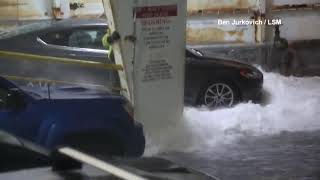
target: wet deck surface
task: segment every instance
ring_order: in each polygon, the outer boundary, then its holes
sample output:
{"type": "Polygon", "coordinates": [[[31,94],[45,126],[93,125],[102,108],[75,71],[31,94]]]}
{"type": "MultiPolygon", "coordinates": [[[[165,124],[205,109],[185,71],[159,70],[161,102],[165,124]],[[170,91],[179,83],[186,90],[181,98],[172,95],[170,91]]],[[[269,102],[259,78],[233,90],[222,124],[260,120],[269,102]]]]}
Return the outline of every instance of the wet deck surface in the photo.
{"type": "Polygon", "coordinates": [[[178,131],[178,128],[171,132],[169,131],[162,135],[163,139],[163,143],[154,145],[160,152],[160,156],[164,157],[180,164],[200,170],[218,177],[223,180],[320,180],[320,96],[319,92],[320,88],[320,77],[299,78],[293,77],[284,77],[276,73],[268,73],[264,72],[264,90],[267,94],[267,98],[261,104],[243,103],[231,108],[212,111],[204,109],[190,108],[185,109],[184,116],[186,131],[178,131]],[[164,136],[168,136],[167,140],[164,136]]]}
{"type": "Polygon", "coordinates": [[[264,137],[246,137],[231,145],[226,145],[211,149],[207,149],[202,152],[184,153],[174,153],[163,155],[167,158],[187,166],[191,166],[194,168],[199,169],[207,173],[212,174],[224,180],[281,180],[285,179],[296,180],[316,180],[320,179],[320,131],[316,131],[312,132],[298,132],[292,133],[288,132],[284,132],[279,135],[264,137]]]}

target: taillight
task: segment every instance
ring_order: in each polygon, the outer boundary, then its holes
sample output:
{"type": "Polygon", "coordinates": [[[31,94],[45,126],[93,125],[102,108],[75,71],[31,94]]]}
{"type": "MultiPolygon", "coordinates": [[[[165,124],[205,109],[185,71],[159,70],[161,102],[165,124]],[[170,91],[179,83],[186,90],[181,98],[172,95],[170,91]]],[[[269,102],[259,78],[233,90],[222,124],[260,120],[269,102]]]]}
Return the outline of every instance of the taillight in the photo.
{"type": "Polygon", "coordinates": [[[253,79],[258,78],[258,74],[255,72],[248,69],[241,69],[240,71],[240,75],[241,75],[246,78],[251,79],[253,79]]]}
{"type": "Polygon", "coordinates": [[[134,118],[134,109],[131,103],[132,102],[127,101],[127,102],[123,104],[123,107],[130,116],[133,120],[134,118]]]}

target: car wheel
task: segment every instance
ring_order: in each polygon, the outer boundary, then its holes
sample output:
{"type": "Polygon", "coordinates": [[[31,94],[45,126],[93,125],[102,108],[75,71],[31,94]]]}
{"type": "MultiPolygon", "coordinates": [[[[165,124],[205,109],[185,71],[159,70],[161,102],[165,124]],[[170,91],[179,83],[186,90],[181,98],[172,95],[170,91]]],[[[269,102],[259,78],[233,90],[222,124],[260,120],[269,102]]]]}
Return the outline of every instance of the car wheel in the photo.
{"type": "Polygon", "coordinates": [[[220,81],[216,81],[218,82],[212,82],[207,85],[202,92],[200,96],[199,103],[200,105],[204,105],[210,108],[229,107],[233,106],[234,105],[239,102],[240,97],[239,96],[238,89],[232,83],[220,81]]]}
{"type": "Polygon", "coordinates": [[[84,152],[101,156],[123,156],[124,154],[124,150],[119,142],[116,138],[105,138],[109,136],[101,135],[82,134],[80,135],[73,135],[65,138],[63,145],[67,145],[84,152]]]}

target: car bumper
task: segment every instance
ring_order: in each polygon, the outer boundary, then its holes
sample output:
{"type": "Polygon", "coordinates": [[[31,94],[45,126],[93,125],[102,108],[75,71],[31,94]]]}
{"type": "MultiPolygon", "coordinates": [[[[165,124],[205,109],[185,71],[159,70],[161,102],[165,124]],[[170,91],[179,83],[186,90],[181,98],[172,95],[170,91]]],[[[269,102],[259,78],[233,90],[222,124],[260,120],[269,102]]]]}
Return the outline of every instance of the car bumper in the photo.
{"type": "Polygon", "coordinates": [[[131,136],[128,140],[125,146],[125,156],[130,157],[138,157],[143,155],[145,148],[145,138],[142,124],[138,122],[135,122],[134,126],[134,130],[132,131],[131,136]]]}
{"type": "Polygon", "coordinates": [[[242,100],[246,102],[251,101],[255,103],[259,103],[261,101],[262,95],[262,88],[252,88],[254,89],[249,89],[249,90],[244,92],[242,95],[242,100]]]}
{"type": "Polygon", "coordinates": [[[244,84],[241,89],[242,89],[241,92],[242,101],[251,101],[255,103],[259,103],[261,101],[262,95],[263,83],[263,79],[255,79],[257,80],[252,80],[245,82],[247,83],[242,83],[244,84]]]}

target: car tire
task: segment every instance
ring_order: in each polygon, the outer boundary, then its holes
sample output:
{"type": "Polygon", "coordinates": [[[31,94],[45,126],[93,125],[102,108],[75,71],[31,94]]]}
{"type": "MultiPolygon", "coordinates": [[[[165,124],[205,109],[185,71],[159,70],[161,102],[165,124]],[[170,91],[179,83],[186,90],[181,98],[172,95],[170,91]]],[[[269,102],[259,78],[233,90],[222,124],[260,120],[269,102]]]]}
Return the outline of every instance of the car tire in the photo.
{"type": "Polygon", "coordinates": [[[240,94],[238,88],[232,83],[228,81],[222,81],[216,80],[218,81],[212,81],[206,84],[199,94],[200,94],[198,98],[198,105],[203,105],[209,108],[216,109],[216,108],[227,107],[231,107],[238,103],[240,100],[240,94]]]}
{"type": "Polygon", "coordinates": [[[108,156],[108,157],[115,156],[124,156],[124,149],[120,142],[117,138],[111,138],[110,136],[94,134],[82,134],[78,135],[72,135],[65,138],[63,143],[61,144],[72,147],[83,152],[96,155],[105,157],[108,156]]]}

